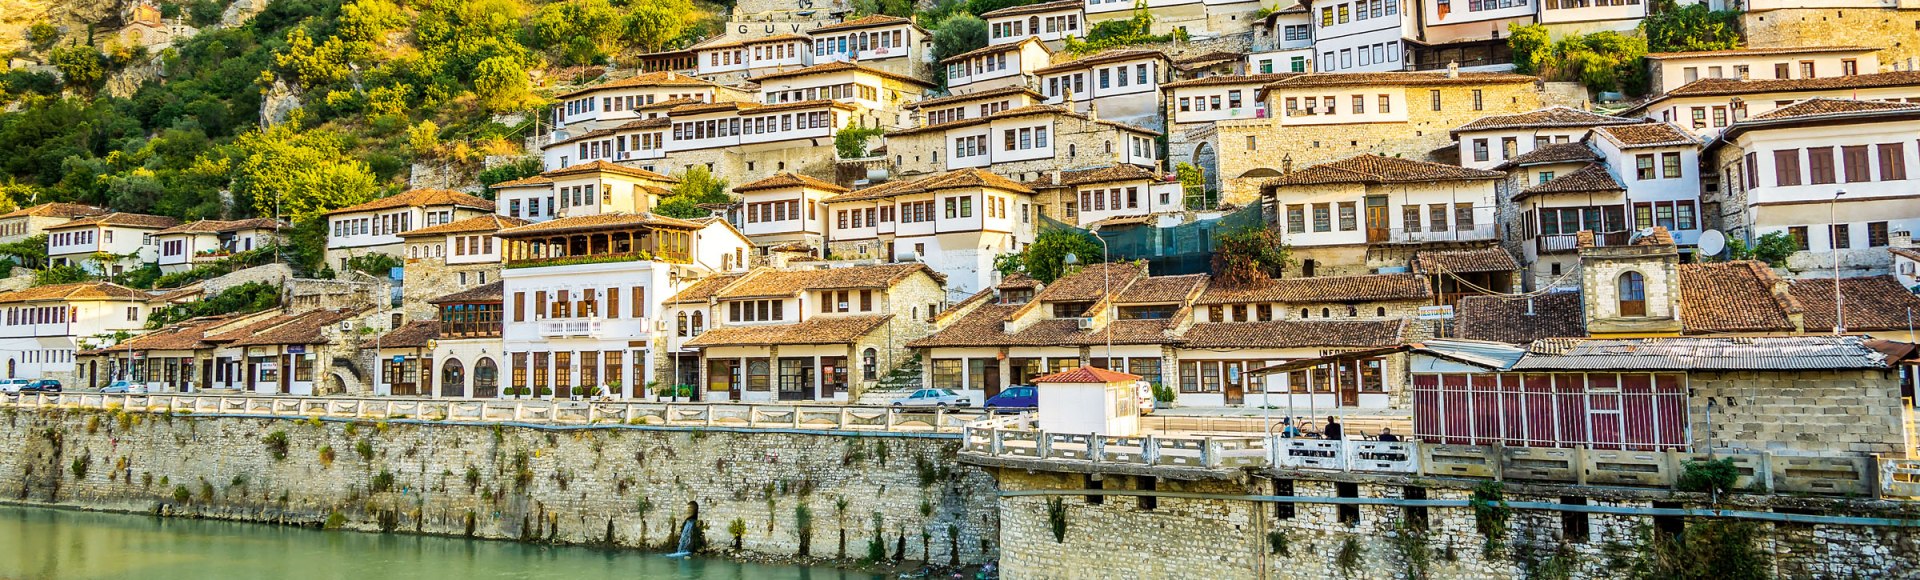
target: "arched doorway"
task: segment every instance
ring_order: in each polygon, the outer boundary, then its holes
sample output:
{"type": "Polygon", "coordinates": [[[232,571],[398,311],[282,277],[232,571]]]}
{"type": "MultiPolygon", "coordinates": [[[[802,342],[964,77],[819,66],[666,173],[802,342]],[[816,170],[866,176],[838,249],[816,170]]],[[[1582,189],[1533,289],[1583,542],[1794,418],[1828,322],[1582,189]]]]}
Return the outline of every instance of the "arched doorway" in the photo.
{"type": "Polygon", "coordinates": [[[441,376],[440,396],[445,397],[463,397],[465,393],[465,368],[458,359],[450,358],[443,365],[441,376]]]}
{"type": "Polygon", "coordinates": [[[490,358],[483,357],[477,360],[474,366],[474,386],[472,396],[476,398],[493,398],[498,396],[498,371],[496,363],[490,358]]]}
{"type": "MultiPolygon", "coordinates": [[[[1193,165],[1201,171],[1204,179],[1204,186],[1207,191],[1218,192],[1222,188],[1218,172],[1217,151],[1211,142],[1203,141],[1196,145],[1191,157],[1193,165]]],[[[1205,192],[1186,192],[1188,199],[1205,200],[1205,192]]]]}

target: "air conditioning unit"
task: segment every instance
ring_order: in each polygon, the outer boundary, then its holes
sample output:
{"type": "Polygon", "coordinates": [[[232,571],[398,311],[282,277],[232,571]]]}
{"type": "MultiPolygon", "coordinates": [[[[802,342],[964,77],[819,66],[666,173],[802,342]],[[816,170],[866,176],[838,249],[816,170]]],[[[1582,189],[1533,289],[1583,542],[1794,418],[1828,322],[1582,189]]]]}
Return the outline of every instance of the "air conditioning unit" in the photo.
{"type": "Polygon", "coordinates": [[[1093,319],[1088,317],[1073,318],[1076,323],[1076,327],[1081,330],[1086,330],[1091,328],[1093,324],[1093,319]]]}

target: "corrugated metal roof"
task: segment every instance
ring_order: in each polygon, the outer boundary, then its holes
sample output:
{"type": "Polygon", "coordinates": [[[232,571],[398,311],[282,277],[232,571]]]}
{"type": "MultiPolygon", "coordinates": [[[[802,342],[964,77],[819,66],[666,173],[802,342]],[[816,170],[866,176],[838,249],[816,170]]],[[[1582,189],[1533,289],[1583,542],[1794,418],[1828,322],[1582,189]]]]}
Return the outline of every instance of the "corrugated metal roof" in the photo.
{"type": "Polygon", "coordinates": [[[1806,370],[1887,368],[1887,355],[1868,346],[1862,337],[1799,336],[1795,337],[1703,337],[1624,339],[1547,339],[1534,342],[1510,370],[1806,370]]]}
{"type": "Polygon", "coordinates": [[[1487,341],[1455,340],[1436,339],[1423,341],[1412,346],[1414,351],[1496,370],[1508,370],[1527,353],[1526,349],[1509,344],[1487,341]]]}

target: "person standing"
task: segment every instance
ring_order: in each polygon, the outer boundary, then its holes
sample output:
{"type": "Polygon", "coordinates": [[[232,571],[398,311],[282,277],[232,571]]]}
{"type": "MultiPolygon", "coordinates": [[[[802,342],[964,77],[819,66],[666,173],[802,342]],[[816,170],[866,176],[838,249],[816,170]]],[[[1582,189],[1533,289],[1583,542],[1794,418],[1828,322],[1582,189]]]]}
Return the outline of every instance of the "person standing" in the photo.
{"type": "Polygon", "coordinates": [[[1339,440],[1343,438],[1343,433],[1341,425],[1334,416],[1328,416],[1325,427],[1323,430],[1323,438],[1329,440],[1339,440]]]}

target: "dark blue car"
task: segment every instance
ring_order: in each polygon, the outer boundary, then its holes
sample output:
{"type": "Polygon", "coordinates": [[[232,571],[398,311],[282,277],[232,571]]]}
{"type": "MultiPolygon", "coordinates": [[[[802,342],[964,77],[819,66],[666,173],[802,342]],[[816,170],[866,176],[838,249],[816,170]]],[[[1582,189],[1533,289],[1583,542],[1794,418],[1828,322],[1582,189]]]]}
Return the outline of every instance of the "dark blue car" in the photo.
{"type": "Polygon", "coordinates": [[[988,399],[983,405],[988,408],[1037,408],[1037,388],[1033,386],[1012,386],[1002,391],[998,394],[988,399]]]}

